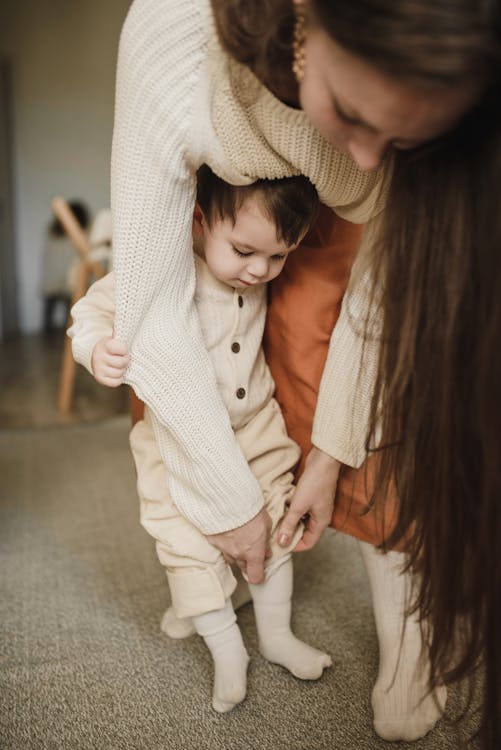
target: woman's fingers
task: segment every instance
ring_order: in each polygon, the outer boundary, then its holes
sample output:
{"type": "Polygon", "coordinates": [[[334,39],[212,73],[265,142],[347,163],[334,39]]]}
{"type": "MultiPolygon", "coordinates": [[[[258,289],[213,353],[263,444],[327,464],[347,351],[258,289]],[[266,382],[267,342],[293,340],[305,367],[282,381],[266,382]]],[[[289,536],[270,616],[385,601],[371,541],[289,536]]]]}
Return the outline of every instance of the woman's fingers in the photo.
{"type": "Polygon", "coordinates": [[[317,448],[312,448],[306,460],[304,471],[299,481],[290,506],[282,522],[278,536],[278,541],[281,546],[288,546],[298,524],[303,517],[305,525],[302,539],[295,548],[295,552],[310,549],[317,543],[331,519],[338,475],[340,466],[339,462],[317,448]]]}
{"type": "Polygon", "coordinates": [[[308,507],[303,504],[299,498],[296,502],[297,491],[286,514],[280,526],[278,537],[279,545],[284,547],[288,545],[301,519],[308,510],[308,507]]]}
{"type": "Polygon", "coordinates": [[[329,520],[319,521],[312,515],[311,515],[306,523],[303,536],[294,549],[295,552],[307,551],[313,548],[320,539],[324,531],[328,527],[329,520]]]}
{"type": "MultiPolygon", "coordinates": [[[[312,505],[306,508],[304,503],[298,503],[297,508],[292,504],[281,525],[278,539],[280,546],[287,546],[290,542],[300,521],[304,520],[304,529],[302,538],[295,547],[293,551],[298,552],[308,550],[314,547],[321,537],[330,520],[331,512],[323,512],[319,517],[317,509],[312,505]]],[[[322,510],[326,511],[326,506],[322,506],[322,510]]]]}

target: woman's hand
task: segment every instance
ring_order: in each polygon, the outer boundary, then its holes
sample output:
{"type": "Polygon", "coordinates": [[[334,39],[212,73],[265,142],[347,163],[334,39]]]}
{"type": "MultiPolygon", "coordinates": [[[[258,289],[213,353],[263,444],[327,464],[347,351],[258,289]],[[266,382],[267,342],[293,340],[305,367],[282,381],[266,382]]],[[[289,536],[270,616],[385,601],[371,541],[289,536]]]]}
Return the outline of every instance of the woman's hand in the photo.
{"type": "Polygon", "coordinates": [[[249,583],[258,584],[262,583],[264,579],[264,567],[265,559],[271,556],[269,541],[271,526],[271,518],[264,507],[254,518],[241,527],[229,531],[207,536],[208,541],[222,552],[227,563],[231,564],[236,563],[247,576],[249,583]]]}
{"type": "Polygon", "coordinates": [[[129,362],[128,350],[126,345],[111,337],[107,337],[100,340],[95,346],[92,353],[91,365],[94,376],[97,381],[102,384],[109,387],[117,387],[123,383],[123,378],[129,362]]]}
{"type": "Polygon", "coordinates": [[[304,515],[308,514],[305,524],[305,528],[302,538],[296,546],[293,551],[304,551],[313,548],[330,522],[332,517],[337,482],[341,463],[317,448],[313,447],[307,457],[303,474],[299,480],[289,508],[281,524],[278,536],[280,546],[287,546],[299,522],[304,515]]]}

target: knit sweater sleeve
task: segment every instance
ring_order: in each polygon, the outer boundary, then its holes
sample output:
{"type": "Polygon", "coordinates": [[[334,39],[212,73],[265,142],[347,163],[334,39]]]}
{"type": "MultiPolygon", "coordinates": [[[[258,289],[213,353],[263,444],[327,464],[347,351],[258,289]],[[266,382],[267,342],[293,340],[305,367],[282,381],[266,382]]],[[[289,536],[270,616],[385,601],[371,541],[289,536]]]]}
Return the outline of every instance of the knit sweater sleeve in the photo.
{"type": "Polygon", "coordinates": [[[127,344],[132,357],[125,379],[150,408],[155,435],[165,464],[170,493],[183,514],[204,533],[222,532],[242,525],[257,514],[263,505],[262,493],[236,442],[203,341],[194,301],[195,279],[191,232],[195,193],[195,171],[198,166],[196,146],[192,142],[195,126],[196,88],[203,70],[209,11],[209,0],[135,0],[125,23],[120,41],[112,165],[112,204],[114,227],[114,265],[116,285],[116,337],[127,344]]]}

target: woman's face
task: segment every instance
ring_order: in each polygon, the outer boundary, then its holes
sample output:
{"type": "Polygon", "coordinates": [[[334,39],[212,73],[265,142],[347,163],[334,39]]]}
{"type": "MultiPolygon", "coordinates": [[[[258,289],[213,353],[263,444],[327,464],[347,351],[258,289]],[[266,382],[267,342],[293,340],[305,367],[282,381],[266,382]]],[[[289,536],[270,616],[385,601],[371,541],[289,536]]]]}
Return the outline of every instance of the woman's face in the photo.
{"type": "Polygon", "coordinates": [[[306,64],[299,90],[301,106],[315,127],[339,150],[350,155],[363,171],[372,170],[378,166],[386,153],[390,148],[407,149],[415,147],[448,131],[472,105],[478,95],[478,87],[470,83],[453,86],[441,86],[421,88],[402,83],[382,73],[359,58],[347,52],[330,38],[326,32],[316,27],[309,30],[305,44],[306,64]]]}

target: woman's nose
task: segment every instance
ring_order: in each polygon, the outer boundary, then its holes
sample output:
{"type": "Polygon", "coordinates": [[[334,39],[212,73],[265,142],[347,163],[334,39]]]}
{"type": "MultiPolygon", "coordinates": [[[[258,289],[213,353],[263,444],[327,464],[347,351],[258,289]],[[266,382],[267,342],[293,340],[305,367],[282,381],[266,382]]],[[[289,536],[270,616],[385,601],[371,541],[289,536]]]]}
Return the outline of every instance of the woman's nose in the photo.
{"type": "Polygon", "coordinates": [[[382,161],[388,146],[386,142],[382,139],[372,135],[362,139],[353,139],[348,142],[348,148],[349,152],[356,163],[362,171],[370,171],[378,167],[382,161]]]}

